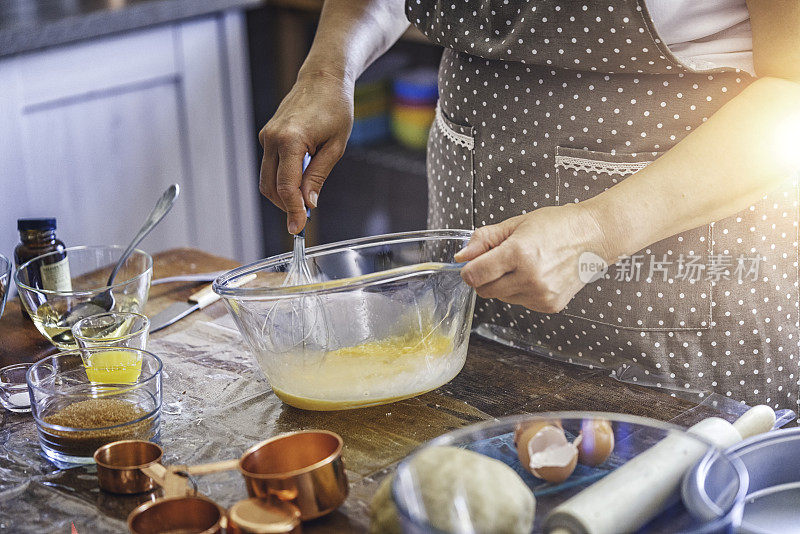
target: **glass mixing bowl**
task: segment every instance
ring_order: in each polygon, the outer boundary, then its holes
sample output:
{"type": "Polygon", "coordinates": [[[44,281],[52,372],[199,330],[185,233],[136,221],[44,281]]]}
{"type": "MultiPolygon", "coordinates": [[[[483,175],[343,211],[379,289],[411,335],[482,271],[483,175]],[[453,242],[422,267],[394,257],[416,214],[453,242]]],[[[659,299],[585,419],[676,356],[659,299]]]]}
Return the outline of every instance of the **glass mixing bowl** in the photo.
{"type": "Polygon", "coordinates": [[[465,362],[476,293],[460,279],[460,264],[453,263],[454,254],[466,245],[472,232],[464,230],[437,230],[384,235],[324,245],[307,249],[307,261],[315,282],[303,286],[280,287],[288,272],[291,253],[273,257],[231,271],[214,281],[214,290],[224,299],[238,327],[279,398],[291,406],[314,410],[335,410],[382,404],[418,395],[444,385],[458,374],[465,362]],[[300,330],[308,333],[290,343],[285,342],[300,330]],[[256,278],[237,288],[243,278],[255,274],[256,278]]]}
{"type": "MultiPolygon", "coordinates": [[[[124,251],[125,247],[113,246],[83,246],[66,248],[71,284],[71,291],[63,291],[42,289],[38,284],[40,263],[49,256],[63,254],[55,252],[36,257],[20,266],[16,273],[15,278],[23,304],[38,330],[56,346],[62,349],[77,348],[77,343],[72,335],[71,327],[84,316],[72,312],[86,308],[85,304],[109,289],[114,297],[113,311],[142,312],[148,297],[153,265],[152,256],[140,250],[135,250],[119,270],[112,286],[105,286],[111,271],[124,251]]],[[[91,316],[99,312],[95,311],[86,313],[91,316]]]]}
{"type": "MultiPolygon", "coordinates": [[[[530,532],[570,533],[591,532],[618,534],[623,532],[704,534],[734,532],[740,521],[748,482],[747,474],[742,463],[721,451],[712,441],[720,438],[713,430],[709,440],[677,426],[647,418],[621,414],[593,412],[552,412],[512,416],[465,427],[440,436],[421,446],[399,464],[390,488],[402,531],[406,534],[438,534],[499,531],[519,532],[530,519],[530,509],[512,503],[523,503],[530,499],[521,495],[527,487],[536,499],[530,532]],[[573,471],[536,472],[551,478],[550,482],[536,477],[521,466],[515,435],[518,426],[533,428],[524,439],[538,440],[529,450],[542,455],[546,445],[561,444],[549,434],[536,434],[544,423],[561,427],[561,439],[578,446],[577,454],[561,456],[563,465],[574,466],[573,471]],[[693,502],[685,506],[680,497],[681,480],[700,460],[717,464],[727,480],[723,490],[708,491],[702,487],[694,495],[719,512],[712,518],[692,516],[693,502]],[[433,451],[438,447],[457,447],[497,460],[514,471],[504,477],[502,486],[487,479],[486,465],[478,466],[470,456],[461,458],[462,465],[448,466],[442,458],[454,455],[451,449],[433,451]],[[637,468],[632,474],[629,467],[623,483],[609,487],[607,477],[635,459],[637,468]],[[595,483],[601,484],[594,495],[577,504],[567,501],[595,483]],[[660,501],[653,514],[644,514],[653,496],[660,501]],[[514,522],[516,529],[498,529],[499,521],[514,522]],[[441,459],[433,466],[430,460],[414,461],[425,456],[441,459]],[[654,454],[636,458],[652,448],[654,454]]],[[[496,481],[500,473],[490,474],[496,481]]]]}

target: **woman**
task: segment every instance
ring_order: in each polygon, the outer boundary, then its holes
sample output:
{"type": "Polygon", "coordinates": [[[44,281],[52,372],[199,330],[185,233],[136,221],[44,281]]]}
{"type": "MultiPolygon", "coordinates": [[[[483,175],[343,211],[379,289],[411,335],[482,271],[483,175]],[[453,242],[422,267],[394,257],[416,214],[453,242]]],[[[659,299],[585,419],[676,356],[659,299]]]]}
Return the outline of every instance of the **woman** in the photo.
{"type": "Polygon", "coordinates": [[[265,151],[261,172],[261,192],[288,213],[288,231],[296,233],[305,225],[305,204],[316,207],[323,182],[344,149],[351,125],[353,85],[360,72],[403,33],[408,20],[445,49],[439,70],[440,100],[428,147],[429,227],[477,227],[469,245],[458,254],[464,280],[486,299],[476,306],[476,323],[482,333],[578,363],[611,368],[620,378],[699,394],[712,391],[746,402],[794,408],[800,390],[797,245],[798,193],[795,174],[800,162],[800,1],[718,0],[711,2],[652,0],[609,0],[605,2],[474,0],[459,2],[431,0],[327,0],[313,45],[294,87],[259,136],[265,151]],[[314,156],[305,174],[300,168],[305,151],[314,156]]]}

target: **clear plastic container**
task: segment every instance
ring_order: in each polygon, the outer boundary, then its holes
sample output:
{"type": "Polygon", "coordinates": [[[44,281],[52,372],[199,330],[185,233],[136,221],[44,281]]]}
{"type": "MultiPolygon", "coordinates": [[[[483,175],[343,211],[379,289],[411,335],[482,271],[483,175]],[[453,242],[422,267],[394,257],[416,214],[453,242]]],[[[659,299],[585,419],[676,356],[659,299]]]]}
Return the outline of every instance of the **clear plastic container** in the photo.
{"type": "MultiPolygon", "coordinates": [[[[415,462],[415,458],[434,447],[447,446],[470,450],[502,462],[514,471],[535,496],[535,513],[531,532],[590,532],[697,533],[733,532],[741,518],[741,510],[747,487],[747,476],[742,463],[728,457],[711,441],[673,425],[642,417],[598,412],[554,412],[540,414],[515,416],[469,426],[443,435],[423,445],[399,464],[392,486],[392,494],[403,532],[410,534],[433,534],[457,532],[486,532],[486,524],[496,525],[498,519],[491,514],[501,514],[507,519],[509,506],[485,506],[488,500],[486,493],[502,493],[502,488],[485,489],[474,486],[474,470],[466,466],[456,470],[433,472],[437,467],[415,462]],[[608,457],[593,465],[580,452],[574,470],[562,482],[541,480],[525,469],[520,461],[514,433],[518,426],[544,423],[560,425],[567,442],[577,444],[583,441],[589,456],[603,448],[600,432],[591,430],[600,422],[613,439],[608,457]],[[693,466],[704,459],[711,460],[725,473],[727,485],[723,491],[701,491],[704,502],[713,504],[719,514],[712,518],[692,516],[679,498],[681,481],[693,466]],[[633,474],[621,487],[606,486],[583,504],[562,505],[585,489],[598,482],[609,484],[607,477],[644,453],[633,474]],[[659,484],[661,496],[650,517],[642,513],[648,506],[648,497],[659,484]],[[433,495],[425,490],[432,485],[432,481],[437,481],[448,490],[433,495]],[[581,520],[588,516],[603,520],[584,520],[585,529],[579,526],[576,517],[581,520]]],[[[502,500],[507,505],[514,497],[509,495],[502,500]]]]}
{"type": "Polygon", "coordinates": [[[315,283],[301,286],[281,287],[292,254],[276,256],[226,273],[215,281],[214,290],[223,297],[238,327],[276,393],[284,402],[303,409],[320,410],[346,409],[388,403],[435,389],[453,379],[464,366],[476,293],[460,279],[460,264],[453,263],[453,255],[467,244],[471,233],[457,229],[384,235],[308,248],[307,258],[315,283]],[[297,315],[312,308],[321,312],[311,328],[313,335],[288,348],[275,340],[288,330],[297,328],[297,315]],[[255,279],[240,287],[234,287],[244,276],[257,275],[255,279]]]}

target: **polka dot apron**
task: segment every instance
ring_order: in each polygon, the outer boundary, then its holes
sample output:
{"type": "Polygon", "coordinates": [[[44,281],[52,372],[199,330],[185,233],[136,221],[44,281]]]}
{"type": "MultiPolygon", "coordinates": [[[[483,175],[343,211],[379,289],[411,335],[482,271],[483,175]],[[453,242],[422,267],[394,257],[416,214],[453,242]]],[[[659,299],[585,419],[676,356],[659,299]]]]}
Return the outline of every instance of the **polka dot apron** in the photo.
{"type": "MultiPolygon", "coordinates": [[[[698,70],[680,62],[659,39],[642,0],[612,0],[587,4],[565,0],[459,0],[407,0],[407,18],[433,41],[445,47],[439,74],[440,101],[428,145],[429,228],[476,228],[542,207],[586,200],[640,170],[687,135],[753,80],[748,74],[730,69],[698,70]]],[[[713,391],[744,402],[794,408],[798,402],[798,193],[796,181],[787,180],[780,188],[735,216],[665,239],[610,267],[603,277],[586,285],[560,314],[542,314],[495,300],[478,302],[475,322],[479,333],[553,358],[609,369],[620,379],[703,396],[713,391]]]]}

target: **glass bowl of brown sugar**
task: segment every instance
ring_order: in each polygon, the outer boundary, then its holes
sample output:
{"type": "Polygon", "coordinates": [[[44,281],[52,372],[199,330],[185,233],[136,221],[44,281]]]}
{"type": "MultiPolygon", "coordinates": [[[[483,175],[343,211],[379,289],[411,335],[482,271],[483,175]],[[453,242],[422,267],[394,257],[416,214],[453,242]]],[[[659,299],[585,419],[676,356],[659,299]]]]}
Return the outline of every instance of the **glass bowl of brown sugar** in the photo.
{"type": "Polygon", "coordinates": [[[105,444],[126,439],[158,441],[162,399],[162,362],[157,356],[145,350],[116,347],[93,347],[61,352],[43,359],[32,366],[26,377],[31,398],[31,411],[36,423],[42,452],[58,466],[92,463],[95,450],[105,444]]]}

